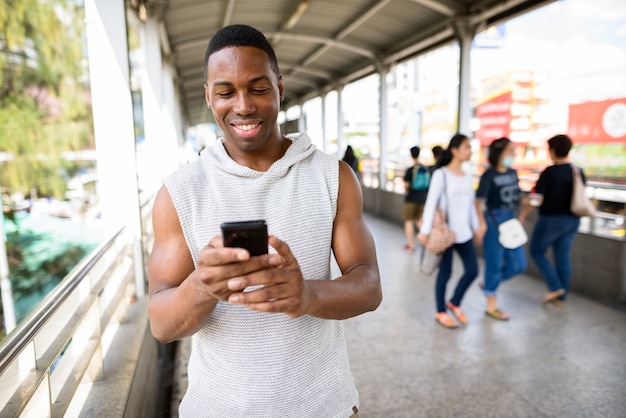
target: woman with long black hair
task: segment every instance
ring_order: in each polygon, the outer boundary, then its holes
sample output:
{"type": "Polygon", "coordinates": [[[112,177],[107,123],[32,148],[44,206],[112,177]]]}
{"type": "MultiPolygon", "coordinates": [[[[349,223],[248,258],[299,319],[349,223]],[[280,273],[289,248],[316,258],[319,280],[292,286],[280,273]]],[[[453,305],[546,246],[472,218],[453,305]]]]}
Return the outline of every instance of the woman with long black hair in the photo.
{"type": "Polygon", "coordinates": [[[499,241],[499,225],[518,216],[517,212],[520,202],[521,194],[517,172],[511,168],[515,158],[515,144],[508,138],[503,137],[495,140],[490,144],[488,157],[489,167],[481,177],[476,195],[476,205],[480,223],[486,227],[486,233],[484,237],[485,279],[483,289],[487,302],[485,313],[492,318],[506,321],[511,317],[499,307],[496,298],[496,293],[500,283],[524,272],[527,267],[524,246],[512,249],[505,248],[499,241]]]}
{"type": "Polygon", "coordinates": [[[451,139],[448,147],[438,161],[438,168],[433,173],[427,198],[424,209],[421,229],[417,239],[425,246],[432,228],[436,208],[441,208],[446,213],[449,227],[456,235],[456,242],[443,253],[440,264],[435,287],[437,311],[435,318],[438,323],[447,328],[457,328],[461,325],[467,325],[468,321],[460,305],[467,290],[478,274],[478,266],[476,253],[473,241],[475,235],[483,236],[484,232],[479,231],[479,223],[475,206],[475,196],[472,173],[466,173],[462,168],[462,164],[471,158],[471,145],[467,136],[460,134],[455,134],[451,139]],[[465,270],[455,289],[452,299],[445,303],[446,287],[451,275],[452,262],[454,249],[460,255],[465,270]],[[451,312],[454,318],[448,314],[447,309],[451,312]]]}

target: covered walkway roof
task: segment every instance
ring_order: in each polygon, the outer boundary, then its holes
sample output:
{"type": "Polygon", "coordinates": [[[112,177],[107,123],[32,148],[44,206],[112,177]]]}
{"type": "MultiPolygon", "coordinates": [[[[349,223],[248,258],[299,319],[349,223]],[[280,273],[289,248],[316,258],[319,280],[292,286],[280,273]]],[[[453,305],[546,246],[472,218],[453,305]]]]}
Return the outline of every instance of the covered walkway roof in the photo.
{"type": "Polygon", "coordinates": [[[477,31],[553,1],[549,0],[213,0],[130,0],[129,5],[143,21],[148,14],[159,20],[162,53],[176,68],[182,107],[189,125],[211,121],[211,115],[203,100],[203,63],[204,53],[211,36],[222,27],[230,24],[243,23],[253,26],[264,32],[275,47],[286,90],[284,108],[307,100],[373,73],[386,65],[391,65],[453,40],[458,31],[477,31]]]}

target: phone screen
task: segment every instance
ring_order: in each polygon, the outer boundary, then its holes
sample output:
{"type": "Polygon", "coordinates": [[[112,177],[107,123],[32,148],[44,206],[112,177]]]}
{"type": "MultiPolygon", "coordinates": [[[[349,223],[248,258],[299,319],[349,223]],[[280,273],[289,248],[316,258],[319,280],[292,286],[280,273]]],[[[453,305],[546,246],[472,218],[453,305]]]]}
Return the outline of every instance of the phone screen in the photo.
{"type": "Polygon", "coordinates": [[[221,225],[224,246],[242,248],[248,250],[251,256],[256,256],[268,253],[268,239],[267,226],[265,220],[254,220],[256,221],[226,222],[221,225]]]}

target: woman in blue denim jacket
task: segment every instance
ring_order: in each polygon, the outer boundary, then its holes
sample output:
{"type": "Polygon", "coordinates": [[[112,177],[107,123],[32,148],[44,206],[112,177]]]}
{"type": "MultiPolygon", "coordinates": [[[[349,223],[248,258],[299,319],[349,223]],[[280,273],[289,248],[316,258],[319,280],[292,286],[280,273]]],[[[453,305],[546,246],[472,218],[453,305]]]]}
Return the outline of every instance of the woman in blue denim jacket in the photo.
{"type": "Polygon", "coordinates": [[[483,241],[485,262],[485,276],[483,290],[487,298],[486,315],[499,320],[507,320],[511,317],[497,306],[496,292],[501,282],[509,279],[525,271],[527,264],[523,246],[513,249],[504,248],[499,241],[498,225],[510,219],[515,218],[521,195],[516,171],[511,168],[515,157],[515,145],[509,138],[499,138],[490,143],[488,159],[490,166],[481,177],[478,189],[476,193],[476,204],[481,226],[480,230],[486,230],[483,241]]]}

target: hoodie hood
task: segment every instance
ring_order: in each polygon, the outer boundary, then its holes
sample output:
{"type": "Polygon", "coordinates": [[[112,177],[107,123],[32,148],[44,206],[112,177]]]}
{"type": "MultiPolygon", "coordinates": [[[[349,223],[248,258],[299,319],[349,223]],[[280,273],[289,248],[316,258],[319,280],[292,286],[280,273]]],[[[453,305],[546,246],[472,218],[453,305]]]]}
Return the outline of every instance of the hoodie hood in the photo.
{"type": "Polygon", "coordinates": [[[280,178],[285,176],[291,167],[308,157],[315,152],[316,148],[306,133],[294,133],[286,136],[286,139],[292,142],[283,156],[279,160],[275,161],[267,172],[261,172],[239,164],[229,156],[224,146],[224,138],[220,138],[214,146],[205,148],[201,153],[201,158],[205,159],[213,166],[225,172],[239,177],[252,178],[258,178],[263,176],[267,176],[280,178]]]}

